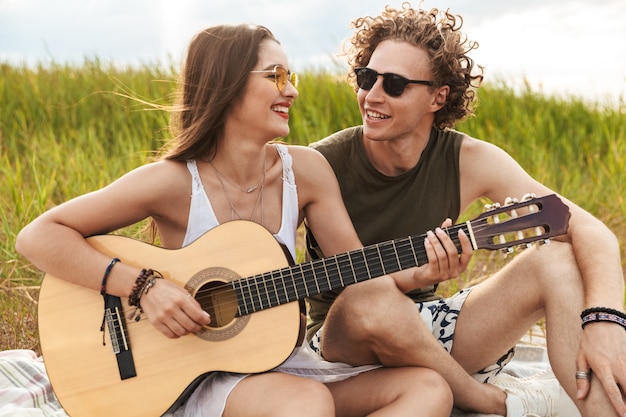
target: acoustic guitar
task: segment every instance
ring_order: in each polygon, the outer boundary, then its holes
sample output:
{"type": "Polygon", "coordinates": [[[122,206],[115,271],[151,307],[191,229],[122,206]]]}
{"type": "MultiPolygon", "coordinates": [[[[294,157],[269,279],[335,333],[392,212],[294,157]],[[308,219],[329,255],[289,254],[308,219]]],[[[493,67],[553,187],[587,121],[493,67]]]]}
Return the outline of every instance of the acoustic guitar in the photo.
{"type": "MultiPolygon", "coordinates": [[[[73,284],[49,274],[45,275],[39,297],[39,329],[43,358],[54,392],[66,412],[73,417],[123,416],[132,417],[158,416],[166,412],[208,372],[258,373],[272,369],[286,360],[298,342],[301,319],[300,299],[427,263],[424,241],[425,235],[408,237],[368,246],[339,255],[290,266],[282,247],[266,229],[253,222],[239,220],[219,225],[185,248],[173,250],[165,249],[126,237],[111,235],[99,235],[87,239],[92,246],[111,257],[117,257],[123,262],[140,268],[149,267],[160,272],[165,278],[185,288],[212,317],[212,323],[198,333],[171,340],[153,327],[145,317],[138,321],[127,319],[131,311],[125,298],[107,296],[105,315],[105,332],[100,332],[103,315],[103,299],[97,291],[73,284]]],[[[457,234],[461,229],[469,236],[474,249],[505,250],[538,242],[549,242],[549,238],[566,233],[570,216],[568,208],[555,194],[492,208],[473,220],[450,227],[447,231],[460,250],[457,234]]]]}

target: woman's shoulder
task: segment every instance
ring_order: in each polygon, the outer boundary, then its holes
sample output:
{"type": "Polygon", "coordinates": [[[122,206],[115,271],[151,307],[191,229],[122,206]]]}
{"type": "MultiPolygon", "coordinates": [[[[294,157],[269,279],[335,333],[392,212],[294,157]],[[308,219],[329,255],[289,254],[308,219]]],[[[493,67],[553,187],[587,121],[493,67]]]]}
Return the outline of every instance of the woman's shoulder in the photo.
{"type": "Polygon", "coordinates": [[[292,166],[300,196],[303,197],[305,190],[313,189],[319,191],[319,187],[325,188],[329,181],[336,181],[333,171],[325,157],[317,151],[309,147],[298,145],[290,145],[289,149],[293,162],[292,166]]]}
{"type": "Polygon", "coordinates": [[[134,169],[125,175],[144,176],[151,175],[164,176],[174,174],[181,172],[188,172],[186,166],[186,162],[183,162],[164,159],[157,161],[149,162],[134,169]]]}
{"type": "Polygon", "coordinates": [[[157,189],[162,190],[176,188],[181,186],[181,184],[190,182],[190,175],[185,163],[168,160],[160,160],[142,165],[130,171],[118,179],[116,182],[126,183],[144,189],[157,189]]]}

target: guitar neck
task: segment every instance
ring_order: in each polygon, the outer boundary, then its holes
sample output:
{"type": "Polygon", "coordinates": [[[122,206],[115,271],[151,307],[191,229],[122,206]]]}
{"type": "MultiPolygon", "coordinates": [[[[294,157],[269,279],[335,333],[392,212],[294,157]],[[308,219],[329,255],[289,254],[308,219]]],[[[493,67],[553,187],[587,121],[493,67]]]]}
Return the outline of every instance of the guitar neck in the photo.
{"type": "MultiPolygon", "coordinates": [[[[345,253],[245,278],[232,281],[231,285],[237,296],[238,302],[237,316],[245,315],[378,277],[428,263],[424,242],[427,234],[423,234],[372,245],[345,253]]],[[[530,243],[543,240],[547,242],[551,237],[567,233],[570,215],[569,209],[555,193],[543,197],[525,196],[521,202],[514,201],[504,206],[494,205],[487,211],[473,220],[447,228],[446,231],[460,253],[461,247],[457,234],[462,230],[470,239],[473,249],[510,250],[514,247],[527,247],[530,243]]]]}
{"type": "MultiPolygon", "coordinates": [[[[345,253],[316,260],[234,281],[231,283],[238,297],[238,316],[245,315],[329,291],[428,263],[424,245],[426,234],[418,236],[411,236],[372,245],[345,253]]],[[[446,229],[460,252],[460,244],[457,232],[462,228],[468,236],[470,233],[468,224],[461,224],[446,229]]]]}

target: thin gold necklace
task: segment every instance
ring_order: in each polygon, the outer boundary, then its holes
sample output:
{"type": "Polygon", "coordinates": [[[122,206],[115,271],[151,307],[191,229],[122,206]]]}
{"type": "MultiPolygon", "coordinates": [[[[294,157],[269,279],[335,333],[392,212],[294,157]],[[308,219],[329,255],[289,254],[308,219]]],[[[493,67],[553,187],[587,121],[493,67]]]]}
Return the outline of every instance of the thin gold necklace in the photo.
{"type": "MultiPolygon", "coordinates": [[[[256,199],[255,204],[248,220],[252,220],[259,204],[261,200],[261,220],[260,224],[263,225],[264,219],[263,194],[266,175],[266,156],[264,153],[264,160],[260,183],[259,182],[260,189],[256,199]]],[[[225,186],[224,180],[228,181],[217,169],[211,161],[208,162],[213,168],[215,170],[217,179],[220,183],[225,195],[231,209],[231,220],[235,220],[235,214],[239,220],[243,218],[236,209],[225,186]]],[[[259,187],[256,185],[246,193],[250,193],[259,187]]],[[[232,185],[234,184],[228,182],[232,185]]]]}
{"type": "MultiPolygon", "coordinates": [[[[265,159],[264,161],[264,165],[259,182],[256,184],[251,186],[247,188],[243,188],[237,184],[231,181],[221,173],[213,163],[210,159],[209,162],[217,174],[218,178],[220,178],[220,182],[225,181],[233,187],[240,191],[244,193],[251,193],[257,189],[264,178],[265,168],[265,159]]],[[[265,149],[264,155],[264,159],[266,155],[266,150],[265,149]]]]}

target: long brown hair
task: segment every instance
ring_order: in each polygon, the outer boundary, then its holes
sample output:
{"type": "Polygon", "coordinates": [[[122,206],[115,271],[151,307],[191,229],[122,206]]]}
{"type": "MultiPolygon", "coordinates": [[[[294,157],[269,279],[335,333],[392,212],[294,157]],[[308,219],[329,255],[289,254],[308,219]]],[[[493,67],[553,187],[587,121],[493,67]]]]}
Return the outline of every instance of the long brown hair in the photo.
{"type": "Polygon", "coordinates": [[[171,117],[170,131],[174,138],[162,149],[163,158],[180,161],[199,158],[211,158],[215,153],[218,142],[223,136],[226,117],[230,111],[242,98],[250,72],[257,65],[260,45],[265,40],[272,40],[278,42],[269,29],[258,25],[241,24],[212,26],[196,34],[189,45],[187,56],[178,83],[178,100],[171,117]]]}

